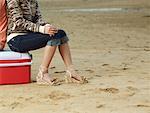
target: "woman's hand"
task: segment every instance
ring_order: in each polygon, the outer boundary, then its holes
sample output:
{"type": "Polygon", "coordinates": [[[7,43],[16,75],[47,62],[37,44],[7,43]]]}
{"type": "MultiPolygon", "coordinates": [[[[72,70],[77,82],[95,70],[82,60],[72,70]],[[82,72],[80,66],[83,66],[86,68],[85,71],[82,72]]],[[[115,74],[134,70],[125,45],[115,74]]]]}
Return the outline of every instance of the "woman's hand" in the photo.
{"type": "Polygon", "coordinates": [[[54,36],[54,34],[58,32],[58,29],[55,27],[49,24],[46,24],[45,27],[45,33],[51,35],[49,36],[54,36]]]}

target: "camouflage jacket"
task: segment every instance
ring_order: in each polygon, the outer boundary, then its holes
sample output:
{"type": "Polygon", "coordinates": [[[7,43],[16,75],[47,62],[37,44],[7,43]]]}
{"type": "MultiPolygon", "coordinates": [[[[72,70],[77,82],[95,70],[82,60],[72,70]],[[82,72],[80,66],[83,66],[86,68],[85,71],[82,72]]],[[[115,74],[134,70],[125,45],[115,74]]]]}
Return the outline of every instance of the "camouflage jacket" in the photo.
{"type": "Polygon", "coordinates": [[[7,2],[7,7],[8,23],[8,34],[15,33],[23,33],[31,31],[34,32],[43,32],[44,26],[46,24],[42,19],[41,12],[40,14],[39,6],[37,0],[6,0],[7,2]]]}

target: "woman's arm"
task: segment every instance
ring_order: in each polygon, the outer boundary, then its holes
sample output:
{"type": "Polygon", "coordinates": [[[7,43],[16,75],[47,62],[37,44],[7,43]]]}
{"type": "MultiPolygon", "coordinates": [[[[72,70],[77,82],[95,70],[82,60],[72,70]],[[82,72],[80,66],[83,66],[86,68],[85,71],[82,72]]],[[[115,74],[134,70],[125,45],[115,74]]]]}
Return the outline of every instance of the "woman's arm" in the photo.
{"type": "Polygon", "coordinates": [[[35,23],[37,23],[41,25],[44,25],[49,24],[43,20],[40,10],[39,5],[37,1],[38,0],[35,0],[36,8],[36,12],[34,18],[35,23]]]}

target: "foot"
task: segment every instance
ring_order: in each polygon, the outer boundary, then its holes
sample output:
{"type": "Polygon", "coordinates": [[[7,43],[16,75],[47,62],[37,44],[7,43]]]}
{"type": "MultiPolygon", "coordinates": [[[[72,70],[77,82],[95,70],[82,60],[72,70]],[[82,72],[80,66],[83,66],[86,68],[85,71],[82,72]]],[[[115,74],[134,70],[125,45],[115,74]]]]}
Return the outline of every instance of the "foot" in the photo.
{"type": "Polygon", "coordinates": [[[54,78],[50,77],[49,72],[48,74],[48,69],[42,66],[40,66],[38,74],[36,78],[37,84],[50,85],[59,85],[59,83],[57,79],[58,78],[54,78]]]}
{"type": "Polygon", "coordinates": [[[80,76],[75,70],[73,67],[74,66],[69,66],[71,67],[67,68],[65,78],[66,83],[74,83],[83,84],[89,82],[87,80],[84,76],[80,76]]]}

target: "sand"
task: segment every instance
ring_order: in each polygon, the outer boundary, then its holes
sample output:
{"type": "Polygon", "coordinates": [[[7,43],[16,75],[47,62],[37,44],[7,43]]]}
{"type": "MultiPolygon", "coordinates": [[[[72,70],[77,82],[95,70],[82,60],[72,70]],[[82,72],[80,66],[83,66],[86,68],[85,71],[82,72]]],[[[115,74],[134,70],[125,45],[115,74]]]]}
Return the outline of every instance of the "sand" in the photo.
{"type": "MultiPolygon", "coordinates": [[[[81,85],[75,84],[63,84],[59,86],[40,86],[33,82],[29,84],[13,85],[0,85],[0,113],[150,113],[150,12],[149,14],[150,6],[150,1],[148,0],[97,0],[39,0],[42,12],[45,20],[59,27],[65,29],[70,39],[70,46],[74,63],[76,66],[78,73],[85,75],[88,79],[90,83],[81,85]],[[64,12],[59,10],[68,9],[78,9],[80,8],[84,9],[91,8],[124,8],[137,9],[126,12],[64,12]]],[[[51,64],[56,68],[50,69],[51,75],[60,79],[63,79],[65,68],[58,51],[57,51],[51,64]]],[[[33,56],[32,75],[32,80],[34,81],[38,70],[38,66],[40,65],[44,49],[40,49],[32,52],[33,56]]]]}

